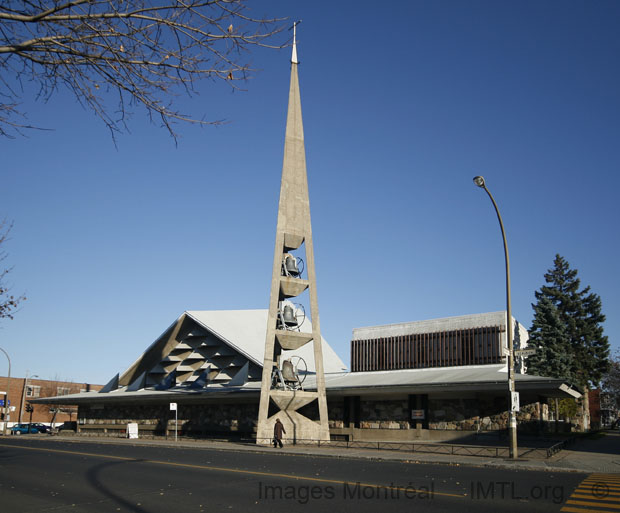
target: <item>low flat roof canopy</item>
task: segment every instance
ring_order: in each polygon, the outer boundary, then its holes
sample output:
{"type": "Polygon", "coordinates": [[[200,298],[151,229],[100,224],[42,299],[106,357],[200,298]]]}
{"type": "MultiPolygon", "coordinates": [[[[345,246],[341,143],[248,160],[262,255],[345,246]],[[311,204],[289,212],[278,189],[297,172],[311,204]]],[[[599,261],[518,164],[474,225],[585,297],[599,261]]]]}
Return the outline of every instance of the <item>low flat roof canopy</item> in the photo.
{"type": "MultiPolygon", "coordinates": [[[[479,366],[438,368],[325,374],[326,387],[328,398],[333,397],[359,395],[383,397],[405,394],[417,394],[452,393],[456,395],[466,392],[490,393],[499,395],[507,392],[508,386],[506,369],[504,365],[481,365],[479,366]]],[[[189,403],[231,401],[250,401],[257,400],[260,394],[260,382],[247,382],[244,386],[231,386],[223,384],[210,384],[199,390],[179,386],[171,389],[161,391],[148,388],[135,391],[127,391],[124,387],[108,393],[91,392],[32,400],[33,403],[75,405],[115,403],[151,403],[182,402],[189,403]]],[[[565,398],[569,397],[580,398],[582,394],[568,385],[562,379],[529,375],[517,374],[515,378],[517,391],[526,395],[565,398]]],[[[314,375],[308,375],[303,388],[310,390],[314,390],[314,375]]]]}

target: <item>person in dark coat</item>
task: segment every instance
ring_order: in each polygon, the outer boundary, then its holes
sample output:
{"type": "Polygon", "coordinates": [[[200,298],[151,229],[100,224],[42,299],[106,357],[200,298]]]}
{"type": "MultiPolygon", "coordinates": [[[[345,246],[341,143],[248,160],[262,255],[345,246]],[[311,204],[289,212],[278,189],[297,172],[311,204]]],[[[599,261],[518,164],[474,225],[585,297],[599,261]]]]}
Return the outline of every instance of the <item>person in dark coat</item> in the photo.
{"type": "Polygon", "coordinates": [[[275,448],[279,445],[280,448],[283,448],[282,437],[283,434],[286,434],[286,432],[283,425],[280,420],[281,419],[276,419],[276,422],[274,426],[274,437],[273,441],[274,447],[275,448]]]}

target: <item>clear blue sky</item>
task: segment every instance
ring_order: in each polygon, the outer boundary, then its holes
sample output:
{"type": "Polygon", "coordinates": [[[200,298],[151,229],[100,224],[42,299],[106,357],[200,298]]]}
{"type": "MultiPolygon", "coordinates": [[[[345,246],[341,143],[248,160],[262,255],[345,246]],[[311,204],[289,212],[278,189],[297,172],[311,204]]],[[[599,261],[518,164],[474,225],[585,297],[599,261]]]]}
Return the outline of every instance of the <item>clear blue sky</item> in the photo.
{"type": "MultiPolygon", "coordinates": [[[[620,3],[616,1],[427,1],[251,2],[257,13],[303,20],[299,33],[300,76],[322,333],[348,364],[352,328],[505,309],[503,251],[498,223],[488,197],[472,183],[472,176],[483,174],[500,207],[508,235],[512,269],[514,316],[529,328],[535,294],[558,252],[577,270],[583,283],[601,296],[606,317],[605,329],[614,350],[620,347],[620,282],[617,267],[619,248],[620,48],[620,3]]],[[[183,310],[268,308],[290,68],[290,50],[254,52],[252,62],[260,71],[247,85],[249,91],[231,93],[219,84],[203,83],[200,97],[181,101],[185,110],[230,122],[217,128],[180,127],[179,145],[138,111],[130,122],[131,134],[120,136],[116,149],[104,125],[61,90],[47,104],[26,97],[23,107],[32,122],[55,130],[1,142],[0,216],[15,221],[7,263],[15,266],[10,278],[14,292],[29,296],[14,320],[0,323],[0,345],[11,354],[14,375],[37,374],[41,377],[103,383],[130,365],[183,310]]],[[[0,358],[0,375],[7,371],[0,358]]]]}

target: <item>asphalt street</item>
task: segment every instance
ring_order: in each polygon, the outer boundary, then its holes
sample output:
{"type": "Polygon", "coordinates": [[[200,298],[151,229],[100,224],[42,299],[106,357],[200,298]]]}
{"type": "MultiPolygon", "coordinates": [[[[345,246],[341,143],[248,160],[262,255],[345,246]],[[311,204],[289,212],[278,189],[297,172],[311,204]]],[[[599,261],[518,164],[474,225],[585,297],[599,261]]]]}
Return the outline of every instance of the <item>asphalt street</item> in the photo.
{"type": "MultiPolygon", "coordinates": [[[[440,512],[472,510],[483,512],[514,511],[540,512],[596,510],[592,502],[614,493],[617,478],[568,472],[545,472],[437,464],[424,464],[394,461],[360,460],[293,454],[284,451],[260,452],[190,448],[175,448],[132,445],[129,441],[112,444],[61,442],[30,435],[17,438],[0,438],[0,511],[16,513],[57,511],[88,512],[106,512],[117,511],[143,513],[167,512],[248,511],[288,512],[308,510],[319,511],[401,511],[408,510],[440,512]],[[591,505],[574,504],[580,501],[591,505]]],[[[619,502],[613,502],[611,510],[619,510],[619,502]]]]}

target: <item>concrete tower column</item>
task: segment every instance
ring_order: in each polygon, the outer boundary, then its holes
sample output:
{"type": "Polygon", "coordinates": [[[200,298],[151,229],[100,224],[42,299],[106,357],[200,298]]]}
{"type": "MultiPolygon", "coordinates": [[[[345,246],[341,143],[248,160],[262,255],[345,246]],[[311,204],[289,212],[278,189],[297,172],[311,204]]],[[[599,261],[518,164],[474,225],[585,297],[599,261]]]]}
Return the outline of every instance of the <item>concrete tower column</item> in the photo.
{"type": "Polygon", "coordinates": [[[306,168],[304,138],[298,76],[296,37],[294,32],[290,87],[280,195],[267,330],[257,432],[257,444],[271,444],[276,417],[280,419],[286,431],[285,440],[329,440],[329,432],[318,305],[312,233],[306,168]],[[316,391],[306,391],[293,387],[275,386],[273,382],[274,371],[283,368],[280,356],[282,350],[294,350],[308,343],[313,343],[314,362],[316,373],[316,391]],[[301,295],[306,289],[309,293],[310,315],[312,323],[312,333],[305,333],[287,329],[278,324],[282,301],[301,295]],[[305,251],[307,279],[282,275],[283,261],[288,251],[305,251]],[[318,401],[319,421],[311,420],[297,411],[302,407],[315,401],[318,401]],[[269,415],[270,402],[274,404],[276,413],[269,415]]]}

